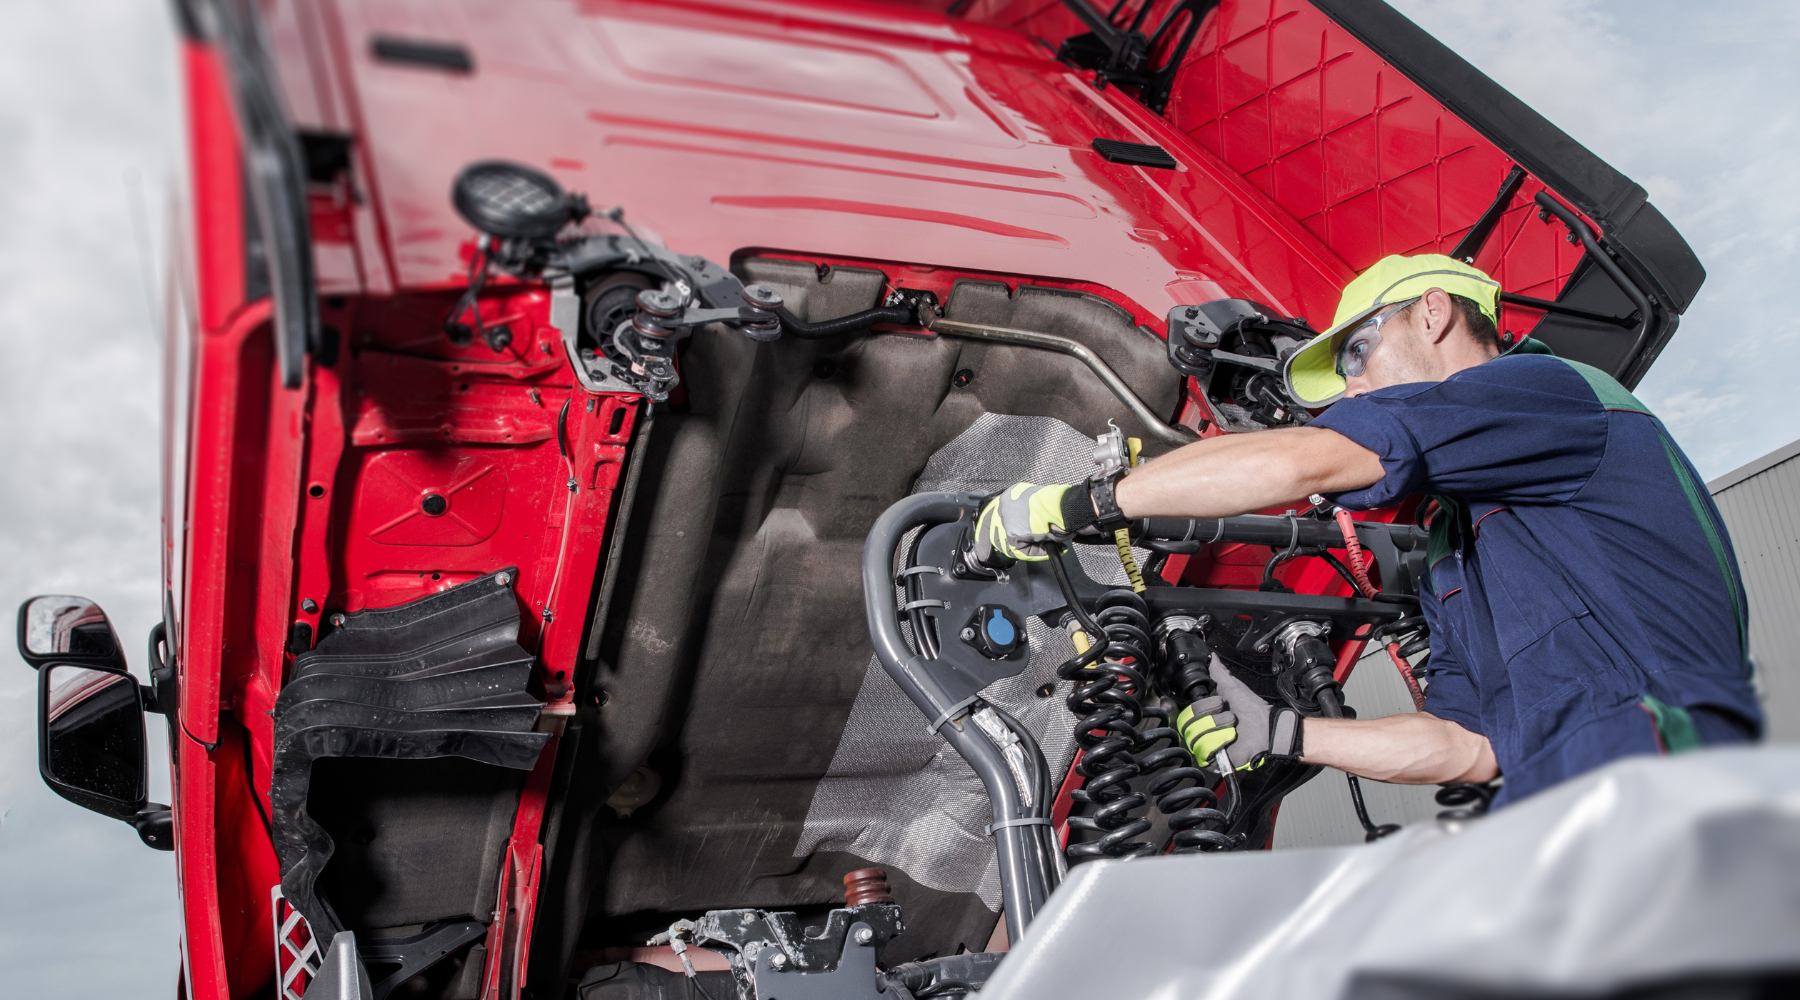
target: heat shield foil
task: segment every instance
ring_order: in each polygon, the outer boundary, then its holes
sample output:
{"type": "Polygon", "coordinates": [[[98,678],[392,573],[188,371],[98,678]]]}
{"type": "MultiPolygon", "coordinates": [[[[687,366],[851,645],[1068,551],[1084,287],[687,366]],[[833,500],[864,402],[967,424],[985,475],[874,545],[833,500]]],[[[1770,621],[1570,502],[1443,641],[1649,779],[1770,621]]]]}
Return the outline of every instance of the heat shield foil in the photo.
{"type": "MultiPolygon", "coordinates": [[[[942,737],[926,728],[929,722],[872,657],[826,776],[819,782],[794,853],[799,857],[819,851],[845,851],[884,867],[897,868],[922,885],[943,891],[976,893],[991,910],[1000,909],[1001,893],[995,848],[984,829],[993,817],[983,782],[942,737]]],[[[1055,418],[988,413],[929,458],[911,492],[997,492],[1017,482],[1075,483],[1094,473],[1094,440],[1055,418]]],[[[1074,715],[1063,705],[1071,684],[1058,680],[1055,668],[1076,653],[1067,634],[1032,617],[1026,620],[1030,656],[1022,673],[984,688],[981,697],[1013,715],[1033,734],[1047,758],[1054,784],[1067,772],[1072,756],[1074,715]],[[1036,692],[1048,683],[1054,694],[1042,698],[1036,692]]],[[[1099,583],[1128,584],[1115,551],[1105,546],[1077,546],[1077,557],[1086,573],[1099,583]]]]}

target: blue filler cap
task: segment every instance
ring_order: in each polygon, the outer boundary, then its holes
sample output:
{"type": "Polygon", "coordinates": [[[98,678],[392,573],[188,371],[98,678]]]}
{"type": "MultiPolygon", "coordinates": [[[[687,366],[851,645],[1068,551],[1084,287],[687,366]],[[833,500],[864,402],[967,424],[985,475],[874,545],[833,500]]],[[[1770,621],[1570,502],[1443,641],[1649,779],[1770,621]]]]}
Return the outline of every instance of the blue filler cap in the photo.
{"type": "Polygon", "coordinates": [[[961,634],[963,639],[987,657],[993,659],[1008,659],[1024,647],[1026,636],[1023,622],[1015,612],[1003,605],[987,604],[980,606],[961,634]]]}

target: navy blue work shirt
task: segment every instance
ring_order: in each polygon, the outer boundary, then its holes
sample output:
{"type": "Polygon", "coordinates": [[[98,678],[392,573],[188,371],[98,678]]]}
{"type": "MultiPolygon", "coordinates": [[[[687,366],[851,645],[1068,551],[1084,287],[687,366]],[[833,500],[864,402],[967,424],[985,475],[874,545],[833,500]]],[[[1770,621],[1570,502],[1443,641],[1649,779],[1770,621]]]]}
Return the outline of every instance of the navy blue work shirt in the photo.
{"type": "Polygon", "coordinates": [[[1624,755],[1662,752],[1679,742],[1717,743],[1751,740],[1761,732],[1761,711],[1751,689],[1747,651],[1747,605],[1729,537],[1707,489],[1659,420],[1614,379],[1597,369],[1551,355],[1502,356],[1438,382],[1397,385],[1335,403],[1311,424],[1340,433],[1379,455],[1387,475],[1374,485],[1333,498],[1348,509],[1368,509],[1395,504],[1411,494],[1439,495],[1423,608],[1431,630],[1426,711],[1488,737],[1506,781],[1495,805],[1515,800],[1624,755]]]}

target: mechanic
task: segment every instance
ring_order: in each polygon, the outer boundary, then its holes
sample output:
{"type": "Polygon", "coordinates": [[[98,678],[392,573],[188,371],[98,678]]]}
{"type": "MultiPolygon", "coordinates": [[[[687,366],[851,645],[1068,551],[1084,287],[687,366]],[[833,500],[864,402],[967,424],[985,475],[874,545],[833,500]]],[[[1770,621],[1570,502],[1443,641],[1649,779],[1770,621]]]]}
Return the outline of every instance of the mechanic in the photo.
{"type": "Polygon", "coordinates": [[[1746,650],[1747,605],[1727,531],[1702,481],[1660,421],[1611,376],[1523,339],[1504,353],[1496,331],[1498,286],[1486,273],[1444,255],[1385,258],[1345,287],[1332,327],[1287,358],[1289,392],[1310,408],[1329,407],[1307,426],[1214,437],[1185,446],[1116,480],[1070,485],[1016,484],[983,509],[976,545],[1018,559],[1045,559],[1043,546],[1093,523],[1106,530],[1146,516],[1214,518],[1262,510],[1317,493],[1352,511],[1386,507],[1418,493],[1435,501],[1422,606],[1431,631],[1425,711],[1369,720],[1306,718],[1263,701],[1214,658],[1219,693],[1177,716],[1185,741],[1204,765],[1221,746],[1240,771],[1273,760],[1297,760],[1397,783],[1486,782],[1505,775],[1496,807],[1623,756],[1756,740],[1762,727],[1746,650]]]}

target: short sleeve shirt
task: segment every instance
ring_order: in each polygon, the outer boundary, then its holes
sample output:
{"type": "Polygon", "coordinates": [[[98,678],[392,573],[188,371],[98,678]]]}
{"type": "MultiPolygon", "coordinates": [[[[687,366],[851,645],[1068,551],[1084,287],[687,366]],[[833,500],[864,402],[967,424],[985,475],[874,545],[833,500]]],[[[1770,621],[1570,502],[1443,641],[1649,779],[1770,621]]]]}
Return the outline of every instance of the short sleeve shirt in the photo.
{"type": "Polygon", "coordinates": [[[1379,455],[1386,473],[1378,483],[1333,498],[1348,509],[1388,506],[1414,493],[1443,499],[1434,527],[1423,608],[1432,632],[1426,710],[1488,737],[1506,779],[1499,805],[1628,754],[1658,752],[1662,744],[1650,706],[1658,703],[1724,714],[1759,732],[1762,718],[1748,678],[1747,605],[1729,537],[1700,477],[1658,419],[1609,375],[1586,365],[1546,355],[1502,356],[1438,382],[1393,386],[1334,404],[1311,424],[1340,433],[1379,455]]]}

